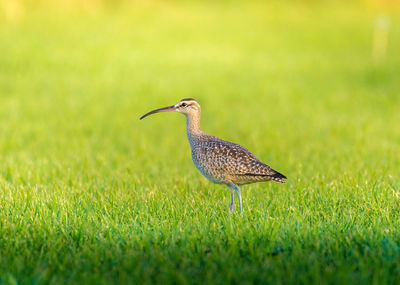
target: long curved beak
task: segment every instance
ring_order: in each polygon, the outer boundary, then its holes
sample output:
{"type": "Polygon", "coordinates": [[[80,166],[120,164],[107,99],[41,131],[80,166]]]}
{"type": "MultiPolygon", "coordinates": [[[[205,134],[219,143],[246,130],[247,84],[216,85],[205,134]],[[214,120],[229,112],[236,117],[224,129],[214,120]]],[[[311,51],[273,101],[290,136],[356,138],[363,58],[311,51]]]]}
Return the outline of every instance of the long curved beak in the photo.
{"type": "Polygon", "coordinates": [[[176,111],[175,105],[171,105],[173,106],[170,106],[162,108],[156,109],[147,113],[144,115],[140,117],[140,121],[141,120],[146,117],[153,114],[161,112],[165,112],[176,111]]]}

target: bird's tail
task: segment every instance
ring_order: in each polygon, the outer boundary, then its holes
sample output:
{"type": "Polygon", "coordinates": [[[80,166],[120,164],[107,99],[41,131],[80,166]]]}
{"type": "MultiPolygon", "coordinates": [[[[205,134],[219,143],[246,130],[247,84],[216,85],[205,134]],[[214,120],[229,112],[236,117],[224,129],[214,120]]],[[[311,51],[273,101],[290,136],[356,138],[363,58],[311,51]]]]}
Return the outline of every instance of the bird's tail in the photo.
{"type": "Polygon", "coordinates": [[[271,176],[272,177],[270,177],[272,181],[283,183],[287,183],[286,182],[283,178],[271,176]]]}
{"type": "Polygon", "coordinates": [[[272,181],[283,183],[287,183],[285,182],[287,181],[283,180],[288,178],[284,175],[276,171],[275,172],[275,173],[269,176],[272,181]]]}
{"type": "Polygon", "coordinates": [[[288,178],[284,175],[270,168],[269,169],[270,172],[274,171],[272,172],[274,173],[265,174],[247,173],[241,175],[244,175],[256,177],[260,177],[263,178],[258,181],[262,181],[270,181],[270,180],[281,183],[285,183],[287,182],[283,179],[287,179],[288,178]]]}

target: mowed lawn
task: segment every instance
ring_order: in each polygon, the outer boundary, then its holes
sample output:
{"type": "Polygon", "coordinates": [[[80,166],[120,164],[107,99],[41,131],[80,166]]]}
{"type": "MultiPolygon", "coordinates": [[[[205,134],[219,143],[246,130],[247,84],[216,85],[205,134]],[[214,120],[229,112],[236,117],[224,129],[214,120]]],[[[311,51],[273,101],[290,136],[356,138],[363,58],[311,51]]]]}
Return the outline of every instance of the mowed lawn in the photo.
{"type": "Polygon", "coordinates": [[[371,6],[346,5],[333,2],[290,2],[285,5],[275,2],[270,4],[158,2],[72,8],[25,6],[0,18],[0,284],[56,284],[165,283],[250,284],[254,283],[313,284],[394,284],[400,280],[400,12],[392,7],[378,10],[371,6]],[[139,116],[152,109],[174,104],[184,97],[195,97],[202,105],[202,129],[209,133],[244,145],[263,161],[288,176],[288,184],[262,183],[242,187],[244,213],[229,213],[230,192],[225,186],[213,184],[201,176],[192,164],[184,116],[172,113],[158,114],[139,122],[139,116]],[[373,59],[374,26],[378,15],[386,15],[388,26],[386,55],[373,59]]]}

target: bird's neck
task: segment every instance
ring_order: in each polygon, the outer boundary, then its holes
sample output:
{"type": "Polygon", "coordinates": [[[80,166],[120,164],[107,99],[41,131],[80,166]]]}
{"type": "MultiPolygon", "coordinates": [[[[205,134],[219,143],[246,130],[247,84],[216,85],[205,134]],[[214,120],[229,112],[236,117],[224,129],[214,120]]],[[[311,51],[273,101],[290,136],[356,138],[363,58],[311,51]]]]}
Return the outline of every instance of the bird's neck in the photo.
{"type": "Polygon", "coordinates": [[[191,147],[193,147],[195,143],[197,138],[202,134],[202,131],[200,127],[200,113],[196,114],[191,114],[186,116],[187,120],[187,133],[188,139],[190,143],[191,147]]]}

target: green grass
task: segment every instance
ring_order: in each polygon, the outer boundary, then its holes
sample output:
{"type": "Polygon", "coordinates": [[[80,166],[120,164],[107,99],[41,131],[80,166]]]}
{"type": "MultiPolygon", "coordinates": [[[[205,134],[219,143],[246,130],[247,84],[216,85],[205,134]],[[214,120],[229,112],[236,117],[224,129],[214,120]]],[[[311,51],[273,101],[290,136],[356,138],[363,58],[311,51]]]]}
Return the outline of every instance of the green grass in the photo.
{"type": "Polygon", "coordinates": [[[400,154],[400,14],[394,10],[389,13],[390,25],[387,56],[377,63],[371,58],[373,27],[377,13],[369,8],[334,3],[242,4],[153,3],[86,11],[68,11],[36,9],[17,19],[0,19],[0,284],[11,284],[201,283],[366,284],[394,284],[400,281],[400,180],[399,176],[400,154]],[[224,186],[211,184],[192,165],[183,116],[178,114],[159,114],[142,121],[137,118],[151,109],[173,104],[183,97],[195,97],[202,105],[202,129],[208,133],[242,144],[274,168],[288,176],[288,184],[262,183],[242,187],[244,212],[229,214],[230,193],[224,186]]]}

